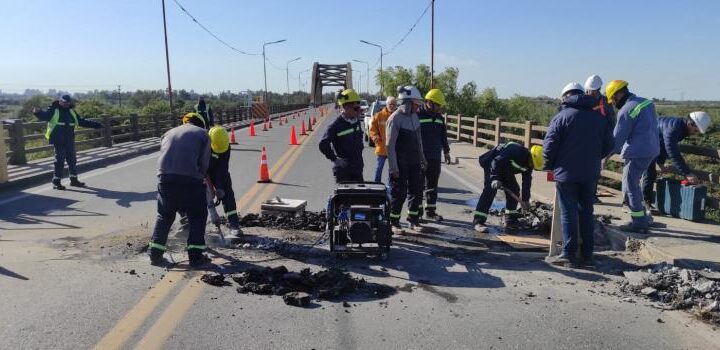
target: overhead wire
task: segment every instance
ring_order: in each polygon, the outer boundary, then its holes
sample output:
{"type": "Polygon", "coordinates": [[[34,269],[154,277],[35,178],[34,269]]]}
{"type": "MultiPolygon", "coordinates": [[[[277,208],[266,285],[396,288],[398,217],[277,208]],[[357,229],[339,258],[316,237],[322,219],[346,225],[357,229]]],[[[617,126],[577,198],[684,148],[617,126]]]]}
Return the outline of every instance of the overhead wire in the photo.
{"type": "MultiPolygon", "coordinates": [[[[390,54],[399,46],[405,41],[407,37],[411,34],[422,19],[425,16],[432,5],[432,1],[430,1],[421,14],[404,35],[401,39],[392,46],[388,52],[384,52],[382,56],[386,56],[390,54]]],[[[379,57],[373,66],[373,68],[377,68],[380,63],[380,59],[379,57]]]]}
{"type": "Polygon", "coordinates": [[[236,52],[243,55],[254,56],[262,55],[259,53],[251,53],[237,48],[231,45],[217,35],[211,31],[200,22],[181,4],[177,0],[173,0],[174,2],[180,9],[183,12],[194,22],[201,28],[219,42],[223,45],[236,52]]]}

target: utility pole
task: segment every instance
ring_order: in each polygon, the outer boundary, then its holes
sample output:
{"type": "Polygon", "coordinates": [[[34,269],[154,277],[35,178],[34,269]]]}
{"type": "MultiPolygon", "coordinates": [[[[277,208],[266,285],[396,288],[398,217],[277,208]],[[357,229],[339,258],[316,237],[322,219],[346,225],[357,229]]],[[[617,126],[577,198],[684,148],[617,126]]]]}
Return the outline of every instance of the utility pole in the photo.
{"type": "Polygon", "coordinates": [[[121,108],[122,108],[121,99],[121,87],[122,86],[118,85],[118,107],[121,108]]]}
{"type": "Polygon", "coordinates": [[[354,62],[363,63],[366,65],[366,93],[368,96],[370,95],[369,90],[370,86],[369,81],[370,76],[369,71],[369,63],[366,61],[357,60],[353,60],[354,62]]]}
{"type": "Polygon", "coordinates": [[[280,43],[286,41],[285,39],[281,39],[283,40],[278,40],[276,41],[263,43],[262,55],[263,57],[263,62],[264,84],[264,93],[263,97],[264,101],[263,102],[269,105],[269,101],[267,99],[267,85],[266,64],[266,52],[265,47],[268,45],[280,43]]]}
{"type": "Polygon", "coordinates": [[[381,89],[379,95],[381,97],[384,92],[384,80],[382,75],[383,71],[383,49],[380,45],[363,40],[360,40],[360,42],[369,45],[377,47],[380,49],[380,75],[381,89]]]}
{"type": "Polygon", "coordinates": [[[290,60],[286,63],[286,77],[287,95],[286,104],[289,105],[290,96],[289,79],[289,65],[290,63],[301,59],[301,57],[297,57],[297,58],[290,60]]]}
{"type": "Polygon", "coordinates": [[[168,41],[167,36],[166,15],[165,4],[165,0],[162,0],[163,19],[164,35],[165,48],[166,58],[167,78],[168,82],[168,89],[167,87],[169,97],[170,113],[171,116],[174,115],[173,104],[173,100],[171,82],[169,56],[168,41]]]}
{"type": "Polygon", "coordinates": [[[435,0],[432,0],[431,3],[431,66],[430,87],[431,89],[434,88],[434,18],[435,0]]]}

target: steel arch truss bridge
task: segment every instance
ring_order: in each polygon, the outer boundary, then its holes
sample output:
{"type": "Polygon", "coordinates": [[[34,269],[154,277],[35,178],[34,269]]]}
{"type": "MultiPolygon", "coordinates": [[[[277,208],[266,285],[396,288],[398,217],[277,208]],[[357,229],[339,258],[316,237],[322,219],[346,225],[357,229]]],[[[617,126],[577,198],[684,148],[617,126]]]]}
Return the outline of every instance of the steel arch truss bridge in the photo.
{"type": "Polygon", "coordinates": [[[313,66],[312,85],[312,96],[311,103],[316,106],[322,104],[322,91],[324,86],[337,86],[343,89],[352,88],[352,69],[350,63],[344,64],[320,64],[315,62],[313,66]]]}

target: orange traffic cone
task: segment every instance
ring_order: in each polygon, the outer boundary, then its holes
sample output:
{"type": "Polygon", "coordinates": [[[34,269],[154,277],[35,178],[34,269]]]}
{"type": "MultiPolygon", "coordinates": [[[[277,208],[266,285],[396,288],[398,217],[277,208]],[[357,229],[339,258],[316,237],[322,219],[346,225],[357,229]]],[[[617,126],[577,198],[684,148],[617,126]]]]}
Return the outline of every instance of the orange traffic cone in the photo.
{"type": "Polygon", "coordinates": [[[254,120],[251,120],[250,126],[249,129],[249,136],[253,137],[257,135],[256,134],[254,124],[254,120]]]}
{"type": "Polygon", "coordinates": [[[293,125],[291,126],[290,137],[290,141],[289,145],[298,145],[297,137],[296,134],[296,130],[295,125],[293,125]]]}
{"type": "Polygon", "coordinates": [[[263,124],[263,130],[261,131],[268,131],[268,124],[269,123],[265,122],[263,124]]]}
{"type": "Polygon", "coordinates": [[[306,134],[307,136],[307,133],[305,125],[305,121],[303,120],[301,120],[301,135],[305,136],[306,134]]]}
{"type": "Polygon", "coordinates": [[[314,126],[317,122],[317,119],[315,115],[313,115],[312,119],[312,123],[314,126]]]}
{"type": "Polygon", "coordinates": [[[269,127],[269,129],[272,129],[273,128],[272,123],[272,121],[270,120],[268,121],[269,127]]]}
{"type": "Polygon", "coordinates": [[[262,149],[260,165],[259,178],[258,183],[268,183],[272,182],[270,178],[268,167],[268,162],[267,158],[266,149],[263,145],[262,149]]]}
{"type": "Polygon", "coordinates": [[[308,116],[308,132],[312,132],[313,130],[312,125],[311,118],[312,117],[308,116]]]}
{"type": "Polygon", "coordinates": [[[282,126],[283,124],[283,118],[281,118],[283,117],[279,118],[279,125],[282,126]]]}
{"type": "Polygon", "coordinates": [[[231,127],[231,132],[230,143],[233,144],[239,144],[236,141],[235,128],[233,127],[231,127]]]}
{"type": "Polygon", "coordinates": [[[292,116],[292,119],[296,119],[297,112],[296,114],[295,112],[292,116]]]}

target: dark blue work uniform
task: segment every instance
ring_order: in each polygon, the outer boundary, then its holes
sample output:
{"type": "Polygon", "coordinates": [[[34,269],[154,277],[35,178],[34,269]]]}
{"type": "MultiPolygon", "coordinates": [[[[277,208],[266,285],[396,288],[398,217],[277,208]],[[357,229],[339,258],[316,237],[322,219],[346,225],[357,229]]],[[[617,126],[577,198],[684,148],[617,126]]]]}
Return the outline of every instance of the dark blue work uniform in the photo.
{"type": "Polygon", "coordinates": [[[221,200],[223,205],[224,214],[228,221],[229,226],[232,228],[239,228],[240,225],[231,178],[229,171],[230,149],[223,153],[211,153],[208,170],[208,177],[216,189],[217,190],[222,190],[224,194],[221,200]]]}
{"type": "Polygon", "coordinates": [[[661,117],[657,120],[660,144],[660,153],[656,159],[649,166],[643,180],[643,189],[645,201],[653,202],[655,197],[653,189],[657,178],[656,164],[662,167],[669,158],[674,166],[684,177],[691,173],[691,169],[687,164],[680,151],[679,143],[690,135],[685,119],[676,117],[661,117]]]}
{"type": "Polygon", "coordinates": [[[427,110],[423,107],[417,113],[420,123],[424,155],[427,162],[426,168],[424,173],[425,181],[425,188],[424,193],[425,201],[424,210],[429,213],[434,213],[436,209],[438,180],[441,172],[442,154],[449,152],[449,145],[447,139],[446,127],[442,114],[433,112],[427,110]]]}
{"type": "Polygon", "coordinates": [[[336,183],[347,182],[364,182],[363,173],[364,164],[362,155],[363,147],[363,131],[360,122],[350,123],[339,115],[328,127],[320,142],[319,147],[320,151],[333,163],[333,173],[336,179],[336,183]],[[342,160],[342,164],[338,164],[337,160],[342,160]]]}

